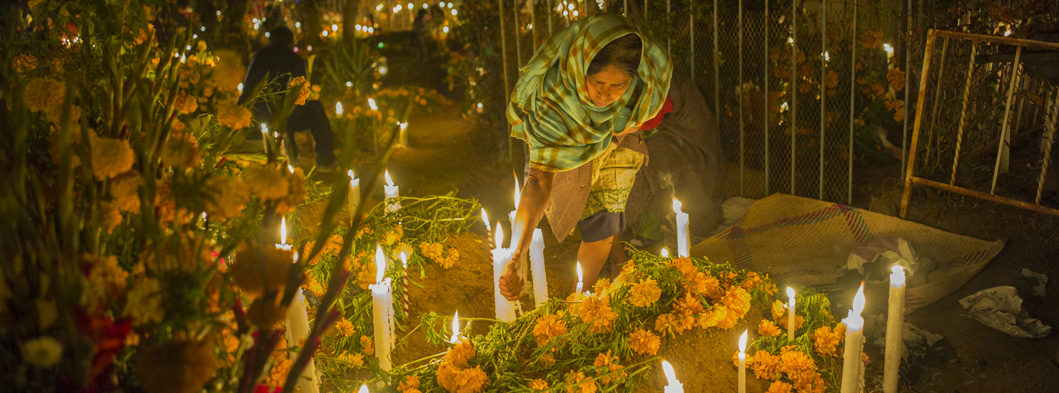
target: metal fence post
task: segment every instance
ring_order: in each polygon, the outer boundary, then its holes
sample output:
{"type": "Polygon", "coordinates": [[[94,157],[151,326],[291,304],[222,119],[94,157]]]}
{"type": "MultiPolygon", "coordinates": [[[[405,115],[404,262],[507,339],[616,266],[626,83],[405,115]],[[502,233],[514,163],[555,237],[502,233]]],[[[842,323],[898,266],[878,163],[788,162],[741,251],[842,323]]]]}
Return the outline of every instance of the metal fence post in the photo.
{"type": "Polygon", "coordinates": [[[998,146],[997,157],[992,180],[992,184],[990,193],[994,195],[1002,157],[1002,153],[1005,146],[1008,142],[1010,132],[1008,122],[1012,98],[1016,83],[1019,78],[1018,71],[1022,46],[1017,47],[1014,61],[1011,66],[1011,71],[1009,87],[1005,104],[1004,116],[1002,122],[1002,130],[998,146]]]}
{"type": "Polygon", "coordinates": [[[790,107],[791,115],[791,173],[790,194],[795,195],[796,187],[796,162],[797,108],[796,104],[797,100],[797,39],[797,5],[791,7],[792,9],[791,29],[792,33],[790,41],[792,46],[791,53],[791,103],[790,107]]]}
{"type": "Polygon", "coordinates": [[[951,178],[949,183],[950,187],[954,184],[958,167],[958,162],[961,150],[962,140],[964,129],[966,122],[966,117],[970,88],[974,70],[977,42],[973,41],[970,55],[970,59],[968,67],[967,78],[965,85],[965,91],[963,95],[961,114],[958,127],[958,131],[953,162],[951,178]]]}
{"type": "Polygon", "coordinates": [[[713,34],[714,38],[713,43],[713,50],[714,80],[714,94],[716,111],[715,114],[716,126],[719,131],[721,128],[721,105],[719,95],[719,65],[720,61],[719,56],[720,52],[718,34],[719,29],[718,8],[718,0],[714,0],[713,17],[713,34]]]}
{"type": "Polygon", "coordinates": [[[769,88],[769,66],[770,62],[769,53],[769,26],[770,22],[769,15],[769,1],[765,0],[764,21],[764,88],[765,99],[764,112],[764,178],[764,194],[769,196],[769,174],[770,126],[769,118],[771,102],[769,88]]]}
{"type": "Polygon", "coordinates": [[[818,199],[823,200],[824,184],[824,161],[825,147],[826,103],[826,73],[828,57],[827,53],[826,26],[826,2],[821,1],[821,16],[822,20],[821,29],[821,47],[820,62],[821,66],[820,83],[820,137],[819,144],[820,148],[819,159],[818,199]]]}
{"type": "Polygon", "coordinates": [[[516,60],[516,69],[520,69],[522,65],[521,49],[521,28],[520,17],[521,10],[518,6],[518,0],[515,0],[513,12],[515,29],[516,60]]]}
{"type": "Polygon", "coordinates": [[[853,5],[854,10],[853,17],[853,32],[851,38],[851,67],[850,90],[850,106],[848,152],[848,165],[847,200],[847,204],[852,204],[852,185],[853,181],[854,137],[855,102],[856,72],[856,56],[858,17],[858,2],[854,0],[853,5]]]}
{"type": "Polygon", "coordinates": [[[745,191],[744,187],[745,179],[744,175],[745,169],[745,138],[743,108],[743,102],[746,97],[746,92],[744,87],[743,72],[743,38],[744,33],[743,16],[743,0],[739,0],[738,5],[738,64],[739,68],[738,73],[738,89],[739,93],[737,97],[739,101],[738,105],[739,119],[739,158],[740,196],[745,196],[745,191]]]}
{"type": "MultiPolygon", "coordinates": [[[[910,114],[909,110],[911,94],[910,90],[911,74],[911,39],[906,40],[906,51],[905,86],[904,114],[903,125],[901,168],[902,177],[904,176],[907,170],[908,155],[916,153],[913,151],[909,152],[908,137],[908,118],[910,114]]],[[[912,30],[912,0],[907,0],[907,36],[911,36],[912,30]]]]}

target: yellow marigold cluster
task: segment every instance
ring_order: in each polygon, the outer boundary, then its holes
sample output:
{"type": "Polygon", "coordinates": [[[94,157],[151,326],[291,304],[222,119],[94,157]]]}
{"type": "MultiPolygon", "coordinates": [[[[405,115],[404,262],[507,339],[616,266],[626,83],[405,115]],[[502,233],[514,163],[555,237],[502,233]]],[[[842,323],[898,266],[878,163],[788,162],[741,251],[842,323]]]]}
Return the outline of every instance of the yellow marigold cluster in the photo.
{"type": "Polygon", "coordinates": [[[25,75],[24,74],[33,70],[37,67],[37,59],[33,56],[25,53],[17,55],[13,61],[14,67],[17,73],[25,75]]]}
{"type": "Polygon", "coordinates": [[[355,328],[353,324],[349,320],[345,318],[341,318],[335,325],[336,330],[343,336],[348,337],[352,336],[355,332],[355,328]]]}
{"type": "Polygon", "coordinates": [[[167,140],[163,145],[159,158],[163,164],[173,167],[193,168],[198,167],[200,163],[201,155],[197,140],[192,136],[188,134],[184,134],[179,136],[175,135],[167,140]]]}
{"type": "Polygon", "coordinates": [[[221,220],[236,217],[240,213],[245,205],[249,200],[249,194],[248,187],[241,179],[224,176],[212,176],[204,182],[204,189],[206,196],[203,201],[205,211],[210,219],[219,219],[221,220]]]}
{"type": "Polygon", "coordinates": [[[174,109],[182,114],[189,115],[195,112],[198,107],[198,103],[195,97],[189,95],[185,93],[180,93],[174,100],[174,109]]]}
{"type": "Polygon", "coordinates": [[[774,337],[780,335],[780,330],[776,324],[772,321],[767,319],[762,319],[759,325],[758,329],[758,333],[763,336],[774,337]]]}
{"type": "Polygon", "coordinates": [[[400,382],[397,390],[401,393],[421,393],[420,389],[420,381],[417,375],[411,375],[407,377],[406,376],[405,380],[400,382]]]}
{"type": "Polygon", "coordinates": [[[134,212],[140,209],[141,203],[138,190],[144,183],[143,179],[139,172],[134,170],[130,170],[115,177],[108,184],[109,194],[111,195],[113,204],[119,211],[126,212],[134,212]]]}
{"type": "Polygon", "coordinates": [[[293,361],[288,356],[282,356],[274,360],[271,367],[267,375],[264,376],[261,382],[264,385],[274,387],[282,387],[285,383],[288,375],[293,365],[293,361]]]}
{"type": "Polygon", "coordinates": [[[558,315],[551,314],[538,319],[533,331],[536,341],[538,346],[544,346],[553,338],[567,334],[568,330],[566,326],[558,315]]]}
{"type": "Polygon", "coordinates": [[[822,356],[829,356],[833,357],[837,355],[836,349],[839,343],[843,341],[846,328],[845,324],[839,324],[832,330],[829,326],[824,326],[815,330],[811,335],[813,342],[815,351],[822,356]]]}
{"type": "Polygon", "coordinates": [[[445,269],[451,268],[459,258],[459,252],[454,248],[450,248],[447,256],[444,255],[444,247],[439,243],[429,243],[425,242],[420,244],[420,250],[423,256],[433,260],[445,269]]]}
{"type": "Polygon", "coordinates": [[[718,322],[717,326],[723,329],[728,329],[734,326],[740,318],[741,318],[749,311],[751,296],[746,290],[740,287],[734,287],[728,291],[720,301],[727,309],[727,313],[724,319],[718,322]]]}
{"type": "Polygon", "coordinates": [[[297,105],[304,105],[311,93],[310,85],[304,76],[301,76],[290,79],[289,86],[292,92],[296,91],[297,97],[295,103],[297,105]]]}
{"type": "Polygon", "coordinates": [[[290,188],[288,180],[278,167],[265,165],[259,166],[251,166],[244,171],[243,179],[250,191],[263,200],[276,200],[285,196],[290,188]]]}
{"type": "Polygon", "coordinates": [[[161,283],[155,278],[138,280],[134,283],[132,288],[128,293],[128,298],[122,314],[123,316],[131,318],[134,326],[141,326],[153,323],[160,323],[165,316],[164,297],[162,290],[161,283]]]}
{"type": "Polygon", "coordinates": [[[871,29],[864,33],[858,40],[858,44],[865,48],[878,48],[881,44],[881,40],[883,36],[883,31],[880,29],[871,29]]]}
{"type": "Polygon", "coordinates": [[[598,387],[593,380],[589,380],[584,374],[583,372],[576,372],[572,370],[566,375],[564,385],[566,393],[594,393],[597,391],[598,387]]]}
{"type": "Polygon", "coordinates": [[[370,355],[368,356],[374,355],[375,349],[374,345],[375,345],[373,340],[367,336],[361,336],[359,342],[365,354],[370,355]]]}
{"type": "Polygon", "coordinates": [[[87,279],[86,292],[85,296],[89,310],[95,310],[115,299],[126,288],[127,272],[119,266],[116,256],[105,256],[101,257],[90,254],[84,254],[81,261],[91,269],[87,279]]]}
{"type": "Polygon", "coordinates": [[[488,384],[488,377],[479,365],[470,369],[469,362],[476,354],[473,344],[465,339],[455,345],[445,356],[438,369],[437,376],[437,381],[440,386],[450,392],[467,393],[478,393],[483,391],[488,384]]]}
{"type": "Polygon", "coordinates": [[[530,381],[527,385],[528,388],[533,389],[537,391],[545,391],[549,389],[549,386],[546,380],[540,379],[535,379],[530,381]]]}
{"type": "Polygon", "coordinates": [[[639,354],[643,354],[654,355],[658,350],[660,346],[660,338],[649,331],[640,329],[637,329],[629,335],[628,342],[630,349],[639,354]]]}
{"type": "Polygon", "coordinates": [[[637,307],[646,307],[655,303],[660,297],[661,291],[654,279],[648,278],[634,285],[629,291],[629,300],[631,304],[637,307]]]}
{"type": "Polygon", "coordinates": [[[252,114],[247,108],[233,102],[228,102],[230,103],[221,104],[217,114],[217,120],[221,125],[234,130],[240,130],[250,126],[252,114]]]}
{"type": "Polygon", "coordinates": [[[92,173],[97,180],[102,180],[116,176],[131,169],[135,159],[134,153],[127,141],[115,139],[99,137],[92,135],[90,139],[92,173]]]}
{"type": "Polygon", "coordinates": [[[108,201],[100,202],[100,227],[110,233],[111,233],[112,229],[118,226],[122,220],[122,215],[116,204],[108,201]]]}
{"type": "Polygon", "coordinates": [[[345,369],[350,371],[358,369],[364,366],[364,354],[358,353],[346,353],[336,357],[340,362],[344,363],[343,365],[345,369]]]}
{"type": "Polygon", "coordinates": [[[793,387],[789,384],[785,382],[779,381],[773,381],[766,393],[792,393],[792,389],[793,387]]]}
{"type": "Polygon", "coordinates": [[[771,307],[771,314],[774,321],[781,321],[784,316],[785,316],[786,312],[786,303],[779,300],[775,300],[771,307]]]}
{"type": "Polygon", "coordinates": [[[403,236],[403,228],[399,225],[393,230],[385,233],[381,241],[385,245],[390,246],[400,241],[403,236]]]}
{"type": "MultiPolygon", "coordinates": [[[[314,266],[318,263],[324,255],[329,255],[337,253],[341,250],[343,237],[336,235],[331,235],[325,242],[320,252],[312,259],[305,262],[310,266],[314,266]]],[[[306,254],[312,251],[315,246],[315,241],[308,241],[305,246],[306,254]]]]}
{"type": "Polygon", "coordinates": [[[594,294],[585,298],[578,309],[578,314],[585,323],[591,324],[591,329],[593,333],[602,333],[610,331],[613,322],[617,315],[610,306],[608,297],[603,297],[598,294],[594,294]]]}
{"type": "Polygon", "coordinates": [[[608,374],[599,378],[599,381],[604,385],[608,385],[613,381],[617,381],[626,376],[627,373],[620,371],[624,369],[624,366],[619,364],[619,358],[616,356],[611,356],[611,351],[609,350],[605,353],[600,353],[594,360],[593,366],[600,370],[596,371],[600,374],[608,374]]]}
{"type": "Polygon", "coordinates": [[[31,111],[45,111],[52,107],[61,106],[65,98],[66,89],[65,85],[51,78],[35,78],[26,84],[24,93],[24,97],[27,105],[31,111]]]}

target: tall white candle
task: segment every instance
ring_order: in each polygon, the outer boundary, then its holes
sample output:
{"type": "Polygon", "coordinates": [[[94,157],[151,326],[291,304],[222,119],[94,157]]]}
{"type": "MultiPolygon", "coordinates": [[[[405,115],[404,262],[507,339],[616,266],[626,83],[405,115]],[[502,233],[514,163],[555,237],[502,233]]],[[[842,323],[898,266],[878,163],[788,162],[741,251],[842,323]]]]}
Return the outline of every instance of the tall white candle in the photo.
{"type": "MultiPolygon", "coordinates": [[[[304,296],[300,287],[287,310],[286,323],[287,328],[286,335],[288,345],[301,345],[302,341],[308,338],[309,325],[304,296]]],[[[315,361],[311,357],[309,362],[303,370],[302,377],[297,384],[302,392],[311,393],[319,393],[318,380],[316,380],[315,361]]]]}
{"type": "Polygon", "coordinates": [[[387,213],[393,212],[401,208],[400,202],[396,199],[399,197],[399,187],[395,185],[387,170],[384,175],[387,184],[384,186],[386,210],[387,213]]]}
{"type": "Polygon", "coordinates": [[[667,379],[667,386],[664,387],[664,393],[684,393],[683,384],[675,377],[675,372],[672,366],[668,361],[662,360],[661,364],[662,364],[663,371],[667,379]]]}
{"type": "Polygon", "coordinates": [[[533,281],[535,307],[539,308],[543,304],[547,301],[548,297],[544,255],[544,239],[542,231],[540,228],[534,230],[529,254],[533,281]]]}
{"type": "Polygon", "coordinates": [[[578,260],[576,266],[576,270],[578,281],[576,285],[576,289],[575,292],[578,297],[583,293],[583,273],[582,268],[578,260]]]}
{"type": "Polygon", "coordinates": [[[380,368],[387,371],[392,370],[392,363],[390,355],[394,340],[394,319],[393,296],[390,278],[384,278],[386,267],[386,257],[380,246],[377,246],[376,256],[377,284],[369,285],[372,295],[375,354],[379,361],[380,368]]]}
{"type": "Polygon", "coordinates": [[[861,368],[863,363],[861,358],[863,346],[863,334],[864,320],[861,316],[865,303],[862,283],[854,299],[853,308],[844,321],[847,327],[846,331],[842,381],[841,390],[842,393],[854,393],[858,391],[860,384],[860,376],[861,368]]]}
{"type": "Polygon", "coordinates": [[[737,389],[738,393],[745,393],[746,389],[746,364],[745,353],[748,335],[748,331],[745,330],[741,336],[739,342],[739,349],[738,356],[739,366],[738,364],[739,372],[737,382],[737,389]]]}
{"type": "Polygon", "coordinates": [[[682,257],[686,257],[690,256],[689,220],[688,214],[681,211],[682,203],[678,200],[674,198],[673,201],[673,209],[676,214],[677,240],[678,250],[678,256],[682,257]]]}
{"type": "Polygon", "coordinates": [[[269,149],[268,146],[268,129],[267,124],[263,123],[261,123],[261,130],[263,145],[263,151],[267,154],[269,149]]]}
{"type": "Polygon", "coordinates": [[[888,315],[886,335],[883,393],[897,393],[899,370],[903,349],[903,323],[905,300],[905,273],[903,267],[899,265],[894,265],[890,277],[890,287],[888,305],[888,315]]]}
{"type": "Polygon", "coordinates": [[[358,393],[370,393],[366,384],[362,384],[362,385],[358,391],[358,393]]]}
{"type": "Polygon", "coordinates": [[[495,237],[495,248],[492,252],[494,272],[494,298],[496,318],[501,321],[506,322],[514,321],[516,317],[514,304],[503,296],[500,291],[499,282],[500,278],[505,274],[511,261],[512,253],[511,249],[502,248],[503,232],[498,223],[496,230],[495,237]]]}
{"type": "Polygon", "coordinates": [[[789,298],[788,303],[788,341],[793,341],[796,336],[796,328],[795,321],[796,307],[795,292],[793,288],[787,287],[786,291],[789,298]]]}
{"type": "Polygon", "coordinates": [[[339,116],[343,114],[343,107],[341,102],[340,101],[336,103],[336,115],[340,115],[339,116]]]}
{"type": "Polygon", "coordinates": [[[352,169],[349,169],[347,173],[350,179],[347,198],[348,210],[352,221],[354,215],[360,203],[360,191],[359,186],[360,180],[356,178],[352,169]]]}

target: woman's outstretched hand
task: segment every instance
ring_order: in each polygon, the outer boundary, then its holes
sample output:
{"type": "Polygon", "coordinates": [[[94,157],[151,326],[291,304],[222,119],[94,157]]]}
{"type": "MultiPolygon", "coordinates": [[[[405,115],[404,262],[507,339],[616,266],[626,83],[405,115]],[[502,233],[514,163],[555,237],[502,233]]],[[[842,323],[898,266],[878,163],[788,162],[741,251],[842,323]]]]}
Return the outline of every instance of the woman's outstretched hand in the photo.
{"type": "Polygon", "coordinates": [[[519,275],[519,270],[517,267],[517,263],[521,262],[519,258],[521,258],[521,252],[516,252],[513,256],[512,261],[508,265],[507,271],[499,278],[499,285],[501,293],[508,301],[516,301],[520,299],[525,283],[525,279],[519,275]]]}

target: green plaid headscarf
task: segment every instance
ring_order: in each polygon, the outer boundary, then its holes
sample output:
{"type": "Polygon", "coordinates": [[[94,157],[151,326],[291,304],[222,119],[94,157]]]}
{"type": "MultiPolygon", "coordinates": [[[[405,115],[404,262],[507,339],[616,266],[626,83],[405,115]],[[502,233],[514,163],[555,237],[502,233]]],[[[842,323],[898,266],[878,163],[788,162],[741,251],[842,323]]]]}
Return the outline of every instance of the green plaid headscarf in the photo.
{"type": "Polygon", "coordinates": [[[669,56],[660,46],[646,37],[635,24],[620,15],[604,13],[583,19],[552,37],[541,46],[529,63],[520,70],[522,74],[511,97],[507,112],[512,137],[522,139],[529,144],[531,166],[545,171],[556,172],[571,170],[589,162],[603,153],[611,142],[613,133],[620,132],[630,126],[638,126],[657,115],[663,105],[670,86],[672,66],[669,56]],[[592,59],[609,43],[628,34],[638,34],[643,45],[640,65],[625,94],[615,102],[605,107],[599,107],[592,103],[587,90],[586,74],[592,59]],[[627,106],[633,99],[637,99],[630,110],[627,106]],[[638,99],[634,95],[640,91],[638,99]]]}

